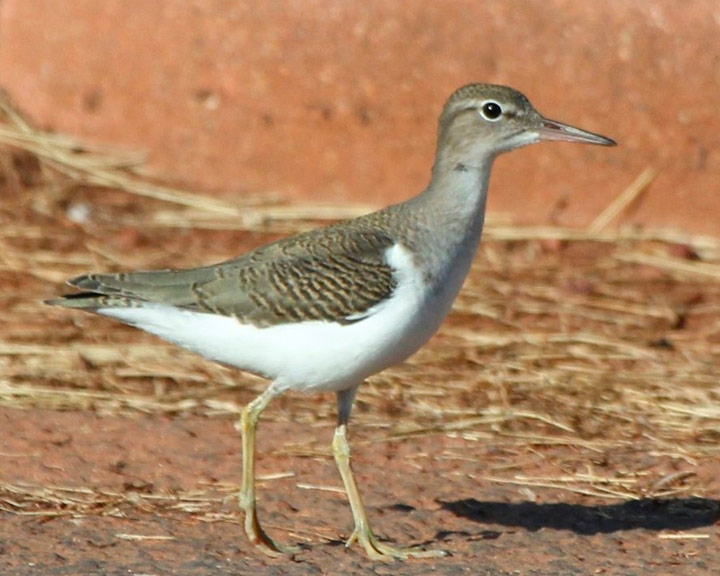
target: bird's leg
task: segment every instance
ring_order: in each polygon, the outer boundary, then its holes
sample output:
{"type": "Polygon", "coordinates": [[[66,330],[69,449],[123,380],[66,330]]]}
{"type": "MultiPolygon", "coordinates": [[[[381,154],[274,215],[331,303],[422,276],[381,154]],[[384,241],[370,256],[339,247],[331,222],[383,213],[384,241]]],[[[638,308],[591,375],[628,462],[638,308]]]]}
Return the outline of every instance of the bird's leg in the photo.
{"type": "MultiPolygon", "coordinates": [[[[338,394],[339,416],[339,423],[335,431],[332,444],[333,454],[345,488],[351,508],[354,520],[354,530],[346,544],[347,547],[357,541],[361,544],[370,558],[378,560],[383,560],[438,557],[446,555],[445,551],[437,550],[426,551],[418,548],[404,548],[396,547],[380,542],[372,531],[350,463],[350,450],[346,435],[349,406],[343,405],[345,399],[341,397],[342,391],[338,394]]],[[[349,402],[352,403],[353,392],[349,402]]]]}
{"type": "Polygon", "coordinates": [[[245,531],[250,541],[261,551],[270,556],[275,557],[294,550],[287,548],[281,548],[270,539],[261,527],[257,517],[255,491],[255,434],[260,414],[266,408],[273,396],[272,386],[261,395],[256,398],[244,407],[241,414],[240,427],[242,438],[242,482],[239,497],[240,506],[243,510],[245,515],[244,524],[245,531]]]}

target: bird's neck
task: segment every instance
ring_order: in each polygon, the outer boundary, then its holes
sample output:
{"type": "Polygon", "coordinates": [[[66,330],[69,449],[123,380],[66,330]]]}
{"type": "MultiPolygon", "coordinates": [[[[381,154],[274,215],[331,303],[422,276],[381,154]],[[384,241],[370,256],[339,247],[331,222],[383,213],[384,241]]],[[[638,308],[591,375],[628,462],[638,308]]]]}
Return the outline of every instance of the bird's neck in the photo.
{"type": "Polygon", "coordinates": [[[405,208],[412,212],[411,225],[406,228],[407,234],[405,241],[409,243],[428,274],[440,279],[448,273],[448,269],[454,269],[462,278],[466,274],[476,250],[482,232],[489,177],[492,159],[485,162],[471,166],[454,166],[448,169],[436,165],[430,185],[422,193],[405,203],[405,208]]]}
{"type": "Polygon", "coordinates": [[[476,243],[481,235],[484,219],[489,178],[493,159],[489,158],[483,161],[476,161],[474,165],[459,163],[448,165],[435,163],[430,184],[421,194],[414,199],[420,211],[430,214],[432,228],[446,237],[453,238],[457,241],[470,241],[476,243]]]}

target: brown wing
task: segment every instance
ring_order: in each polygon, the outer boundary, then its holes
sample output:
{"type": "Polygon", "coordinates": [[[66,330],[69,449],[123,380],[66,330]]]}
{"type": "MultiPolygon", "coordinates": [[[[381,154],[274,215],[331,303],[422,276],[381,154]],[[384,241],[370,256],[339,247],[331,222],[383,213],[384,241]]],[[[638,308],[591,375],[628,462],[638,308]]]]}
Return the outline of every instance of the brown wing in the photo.
{"type": "Polygon", "coordinates": [[[356,221],[354,225],[341,224],[316,230],[262,247],[233,260],[195,269],[149,271],[113,274],[91,274],[72,279],[69,283],[85,292],[49,302],[61,306],[92,309],[110,306],[136,306],[144,302],[163,303],[186,309],[227,315],[257,326],[266,326],[310,320],[352,322],[361,318],[374,306],[390,296],[395,286],[393,271],[386,261],[385,251],[394,244],[393,239],[373,226],[356,221]]]}

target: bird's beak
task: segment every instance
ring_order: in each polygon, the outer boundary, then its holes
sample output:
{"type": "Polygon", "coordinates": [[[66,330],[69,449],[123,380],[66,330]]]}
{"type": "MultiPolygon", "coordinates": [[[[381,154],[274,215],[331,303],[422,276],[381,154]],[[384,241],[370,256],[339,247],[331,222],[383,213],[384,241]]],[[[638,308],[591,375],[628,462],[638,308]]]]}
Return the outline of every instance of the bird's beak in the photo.
{"type": "Polygon", "coordinates": [[[615,146],[616,142],[603,136],[564,124],[560,122],[544,118],[540,118],[540,126],[537,130],[540,141],[558,141],[586,143],[608,146],[615,146]]]}

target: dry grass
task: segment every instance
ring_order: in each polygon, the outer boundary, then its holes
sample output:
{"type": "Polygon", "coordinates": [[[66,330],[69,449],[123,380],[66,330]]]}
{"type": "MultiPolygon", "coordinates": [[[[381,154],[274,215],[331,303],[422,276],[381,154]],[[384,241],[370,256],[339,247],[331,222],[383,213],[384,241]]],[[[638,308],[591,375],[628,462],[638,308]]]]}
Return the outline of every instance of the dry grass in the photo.
{"type": "MultiPolygon", "coordinates": [[[[585,230],[489,226],[474,268],[452,316],[436,339],[407,363],[375,377],[363,387],[353,425],[371,430],[369,443],[421,435],[442,434],[525,452],[568,446],[578,455],[622,453],[640,445],[644,451],[682,460],[692,467],[720,455],[720,382],[720,240],[660,231],[609,229],[609,224],[652,177],[646,176],[585,230]]],[[[87,152],[68,138],[35,131],[3,101],[0,132],[0,189],[5,200],[0,208],[0,277],[5,288],[0,295],[0,405],[16,409],[91,410],[128,416],[139,413],[197,413],[211,418],[237,415],[241,405],[264,387],[263,381],[218,367],[138,332],[104,320],[44,307],[40,301],[59,292],[62,279],[89,269],[144,268],[167,265],[188,266],[224,257],[276,237],[365,211],[366,207],[285,206],[272,196],[264,203],[256,196],[240,205],[147,183],[132,172],[139,158],[87,152]]],[[[51,486],[1,485],[2,509],[35,514],[114,513],[122,504],[204,512],[218,492],[139,496],[51,486]]],[[[485,479],[518,485],[529,491],[546,486],[601,498],[632,498],[703,492],[708,487],[694,481],[692,471],[647,479],[642,469],[599,473],[567,467],[559,460],[556,474],[537,478],[500,470],[485,479]]],[[[306,422],[333,418],[334,402],[319,405],[311,398],[295,396],[268,417],[306,422]]],[[[288,445],[283,450],[299,455],[309,448],[288,445]]]]}
{"type": "Polygon", "coordinates": [[[125,510],[130,507],[149,512],[179,512],[196,515],[200,520],[237,522],[236,515],[217,513],[217,507],[237,493],[237,487],[232,485],[220,486],[215,484],[210,491],[200,490],[178,494],[170,493],[161,494],[122,490],[118,491],[58,486],[38,486],[27,484],[3,484],[0,505],[1,511],[30,516],[56,517],[61,516],[77,517],[90,514],[125,517],[125,510]]]}

